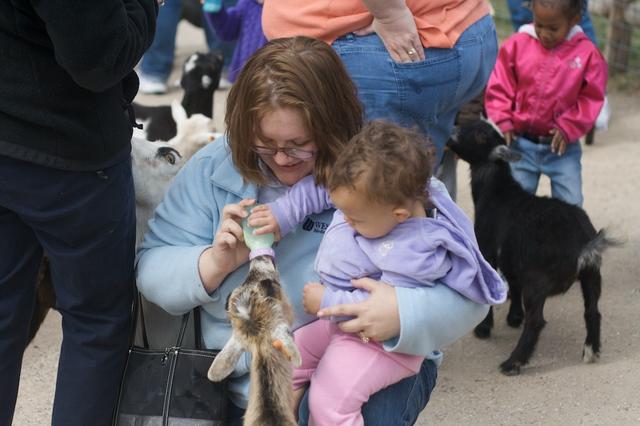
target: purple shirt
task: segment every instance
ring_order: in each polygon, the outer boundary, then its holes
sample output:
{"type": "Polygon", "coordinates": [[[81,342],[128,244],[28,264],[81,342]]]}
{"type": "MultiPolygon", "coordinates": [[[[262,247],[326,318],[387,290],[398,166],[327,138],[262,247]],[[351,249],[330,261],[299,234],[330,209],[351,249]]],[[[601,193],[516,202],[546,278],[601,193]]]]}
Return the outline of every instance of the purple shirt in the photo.
{"type": "Polygon", "coordinates": [[[213,13],[204,12],[206,18],[210,26],[215,29],[216,34],[224,41],[233,41],[237,40],[232,59],[229,66],[228,79],[230,82],[234,82],[242,68],[252,54],[267,42],[262,30],[261,15],[262,17],[262,5],[257,3],[253,0],[239,0],[235,6],[228,9],[222,8],[219,12],[213,13]]]}
{"type": "MultiPolygon", "coordinates": [[[[433,217],[411,218],[396,226],[388,235],[374,239],[368,239],[358,234],[345,220],[341,211],[337,210],[319,248],[315,263],[316,270],[326,288],[323,296],[322,307],[345,303],[359,302],[368,297],[368,292],[352,287],[350,279],[368,277],[385,282],[393,286],[410,287],[433,285],[435,281],[441,282],[475,302],[486,304],[497,304],[506,301],[507,286],[480,253],[471,221],[457,205],[431,181],[429,187],[430,200],[435,207],[433,217]]],[[[331,207],[331,202],[324,188],[316,186],[312,176],[308,176],[292,187],[286,195],[269,204],[280,226],[282,235],[288,232],[307,215],[331,207]]]]}

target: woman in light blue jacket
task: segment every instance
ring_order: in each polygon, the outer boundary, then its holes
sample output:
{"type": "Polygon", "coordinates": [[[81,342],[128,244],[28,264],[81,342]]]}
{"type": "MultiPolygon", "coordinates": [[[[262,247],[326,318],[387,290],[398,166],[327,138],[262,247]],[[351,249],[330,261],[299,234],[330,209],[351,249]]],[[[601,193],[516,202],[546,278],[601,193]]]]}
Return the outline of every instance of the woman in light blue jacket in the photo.
{"type": "MultiPolygon", "coordinates": [[[[337,55],[324,43],[304,37],[273,40],[256,53],[246,64],[229,94],[225,121],[228,134],[198,152],[177,175],[163,201],[157,208],[137,258],[137,280],[139,289],[148,300],[177,316],[201,305],[203,338],[208,348],[222,348],[232,332],[225,313],[225,302],[230,292],[244,281],[248,270],[248,250],[243,242],[240,222],[249,199],[262,203],[273,201],[305,176],[313,175],[317,184],[326,185],[327,174],[341,147],[361,128],[363,112],[354,87],[337,55]]],[[[362,410],[367,425],[391,425],[415,421],[427,402],[435,384],[436,368],[442,358],[439,349],[467,333],[486,315],[488,307],[468,300],[444,285],[420,288],[396,288],[364,278],[358,284],[372,293],[362,304],[337,306],[331,314],[355,316],[341,325],[343,331],[358,333],[366,326],[368,337],[383,342],[386,350],[420,355],[426,358],[419,373],[374,395],[362,410]]],[[[316,252],[333,213],[331,209],[308,217],[277,244],[275,251],[282,284],[295,308],[295,328],[316,319],[304,313],[302,305],[302,288],[307,282],[319,280],[313,269],[316,252]]],[[[247,404],[249,357],[243,357],[236,367],[230,386],[239,417],[247,404]]],[[[307,424],[304,403],[300,413],[300,424],[307,424]]]]}

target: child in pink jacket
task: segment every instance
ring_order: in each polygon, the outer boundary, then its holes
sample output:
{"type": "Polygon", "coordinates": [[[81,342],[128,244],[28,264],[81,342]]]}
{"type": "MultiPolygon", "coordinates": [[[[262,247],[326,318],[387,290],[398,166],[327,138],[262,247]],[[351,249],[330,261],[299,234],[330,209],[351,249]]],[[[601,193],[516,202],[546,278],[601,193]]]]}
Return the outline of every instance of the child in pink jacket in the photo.
{"type": "Polygon", "coordinates": [[[535,193],[541,173],[547,175],[551,179],[552,196],[569,203],[581,206],[583,201],[581,177],[581,150],[579,139],[591,129],[603,105],[608,72],[606,62],[597,48],[576,24],[580,21],[583,4],[583,0],[532,0],[534,22],[524,26],[507,40],[500,49],[496,65],[490,77],[485,94],[485,106],[489,117],[502,131],[508,144],[523,155],[521,160],[510,164],[514,177],[528,192],[535,193]]]}

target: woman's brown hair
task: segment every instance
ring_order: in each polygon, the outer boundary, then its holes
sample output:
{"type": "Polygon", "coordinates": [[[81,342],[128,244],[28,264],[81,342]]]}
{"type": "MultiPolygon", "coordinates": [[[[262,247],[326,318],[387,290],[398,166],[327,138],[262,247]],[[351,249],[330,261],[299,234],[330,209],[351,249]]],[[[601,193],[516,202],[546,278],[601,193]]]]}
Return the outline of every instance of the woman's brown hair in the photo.
{"type": "Polygon", "coordinates": [[[305,37],[273,39],[260,49],[248,61],[228,94],[225,120],[227,136],[234,164],[246,181],[259,185],[267,183],[263,172],[259,165],[259,157],[251,149],[255,142],[261,119],[268,112],[276,108],[294,108],[300,112],[318,151],[315,158],[314,175],[316,182],[321,185],[326,185],[329,171],[341,149],[362,127],[363,109],[357,97],[357,91],[340,59],[330,46],[320,41],[305,37]]]}

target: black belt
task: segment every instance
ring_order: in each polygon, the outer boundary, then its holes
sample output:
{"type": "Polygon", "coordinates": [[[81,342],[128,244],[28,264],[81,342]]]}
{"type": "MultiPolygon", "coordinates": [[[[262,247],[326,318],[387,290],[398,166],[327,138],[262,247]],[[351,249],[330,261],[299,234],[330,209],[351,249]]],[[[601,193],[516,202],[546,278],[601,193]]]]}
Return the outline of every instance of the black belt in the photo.
{"type": "Polygon", "coordinates": [[[520,135],[520,136],[536,144],[551,144],[553,137],[554,136],[536,136],[531,134],[525,133],[524,133],[520,135]]]}

